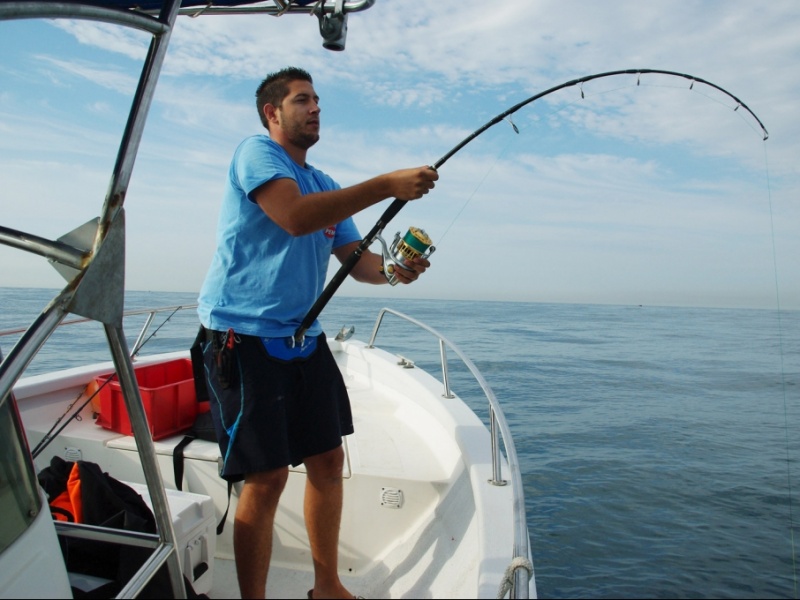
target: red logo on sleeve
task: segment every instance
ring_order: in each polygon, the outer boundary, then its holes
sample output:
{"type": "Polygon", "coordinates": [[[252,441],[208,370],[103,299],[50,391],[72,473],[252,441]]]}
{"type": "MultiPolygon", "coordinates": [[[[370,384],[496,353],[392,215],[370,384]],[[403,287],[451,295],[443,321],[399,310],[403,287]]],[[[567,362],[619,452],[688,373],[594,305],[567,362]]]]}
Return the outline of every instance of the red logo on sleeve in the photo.
{"type": "Polygon", "coordinates": [[[329,226],[331,227],[327,227],[324,231],[324,235],[329,239],[334,237],[336,230],[336,226],[329,226]]]}

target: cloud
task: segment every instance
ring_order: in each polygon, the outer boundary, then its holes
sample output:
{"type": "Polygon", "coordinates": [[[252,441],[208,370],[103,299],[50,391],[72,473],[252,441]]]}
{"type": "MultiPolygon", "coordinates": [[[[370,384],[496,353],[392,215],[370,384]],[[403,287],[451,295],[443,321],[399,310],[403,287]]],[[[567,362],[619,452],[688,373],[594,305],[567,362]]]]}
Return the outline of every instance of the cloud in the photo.
{"type": "Polygon", "coordinates": [[[66,74],[83,79],[91,83],[121,94],[130,94],[136,89],[137,79],[130,74],[98,65],[88,61],[74,61],[62,60],[53,56],[39,55],[39,60],[44,64],[56,69],[62,76],[66,74]]]}
{"type": "Polygon", "coordinates": [[[129,28],[92,21],[68,20],[54,20],[53,25],[72,35],[81,44],[105,50],[122,55],[137,61],[143,60],[147,52],[150,36],[129,28]]]}
{"type": "MultiPolygon", "coordinates": [[[[409,3],[381,1],[365,12],[351,15],[345,53],[324,52],[315,18],[301,15],[179,18],[156,92],[129,190],[129,283],[153,289],[153,274],[169,289],[197,289],[209,259],[221,188],[233,149],[244,136],[262,131],[252,103],[254,86],[267,73],[291,63],[311,70],[323,101],[323,136],[308,159],[346,186],[394,168],[432,163],[501,111],[535,93],[582,75],[626,68],[661,68],[703,77],[739,96],[764,122],[772,135],[763,144],[756,123],[728,98],[687,80],[650,75],[599,80],[563,90],[514,114],[519,136],[503,121],[447,161],[432,195],[407,206],[385,234],[413,225],[425,227],[441,247],[434,256],[437,276],[403,294],[466,295],[495,293],[505,298],[619,298],[641,281],[649,298],[701,284],[715,268],[726,276],[709,294],[733,287],[732,265],[740,265],[743,294],[752,292],[775,243],[785,291],[800,305],[800,259],[797,157],[800,153],[797,64],[800,54],[795,4],[781,0],[762,5],[737,0],[721,3],[686,0],[670,3],[542,1],[494,3],[472,0],[409,3]],[[176,247],[174,264],[152,268],[168,245],[176,247]]],[[[89,22],[68,22],[46,27],[53,46],[14,45],[15,59],[3,66],[0,99],[0,171],[6,196],[3,222],[33,227],[47,200],[46,233],[59,234],[93,216],[106,189],[118,139],[146,47],[145,36],[89,22]]],[[[385,208],[386,202],[355,216],[362,232],[371,227],[385,208]]]]}

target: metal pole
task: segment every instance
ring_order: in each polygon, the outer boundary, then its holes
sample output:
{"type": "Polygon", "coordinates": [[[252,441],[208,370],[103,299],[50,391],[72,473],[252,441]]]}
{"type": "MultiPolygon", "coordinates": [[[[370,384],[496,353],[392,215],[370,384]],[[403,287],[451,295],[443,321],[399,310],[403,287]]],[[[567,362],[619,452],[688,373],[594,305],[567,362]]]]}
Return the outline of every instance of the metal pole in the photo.
{"type": "Polygon", "coordinates": [[[106,334],[125,402],[146,482],[151,499],[158,532],[166,545],[171,546],[171,551],[166,558],[171,583],[175,598],[186,598],[181,567],[176,548],[176,539],[166,494],[157,461],[157,457],[151,435],[127,344],[122,328],[104,324],[106,334]]]}

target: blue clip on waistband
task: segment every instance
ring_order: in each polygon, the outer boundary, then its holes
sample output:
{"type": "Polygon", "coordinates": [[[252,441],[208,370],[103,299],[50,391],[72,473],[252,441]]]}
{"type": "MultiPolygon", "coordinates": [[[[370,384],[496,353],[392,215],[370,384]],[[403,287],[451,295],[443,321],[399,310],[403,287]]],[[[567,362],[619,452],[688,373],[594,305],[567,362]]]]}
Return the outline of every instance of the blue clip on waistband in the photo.
{"type": "Polygon", "coordinates": [[[280,337],[272,338],[262,337],[261,340],[268,354],[273,357],[282,360],[288,361],[307,358],[316,350],[318,337],[305,337],[302,343],[299,344],[294,342],[294,337],[280,337]]]}

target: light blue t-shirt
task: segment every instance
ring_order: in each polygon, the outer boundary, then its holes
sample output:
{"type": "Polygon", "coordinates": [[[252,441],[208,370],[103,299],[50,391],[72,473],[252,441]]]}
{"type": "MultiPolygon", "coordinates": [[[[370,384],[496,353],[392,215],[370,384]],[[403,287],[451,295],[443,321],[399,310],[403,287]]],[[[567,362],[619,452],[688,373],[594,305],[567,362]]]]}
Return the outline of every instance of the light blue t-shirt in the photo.
{"type": "MultiPolygon", "coordinates": [[[[250,195],[256,188],[274,179],[289,178],[296,181],[302,194],[340,189],[329,176],[307,164],[303,167],[296,164],[281,146],[262,134],[246,138],[236,150],[230,167],[217,229],[217,247],[198,299],[198,312],[201,322],[206,328],[223,331],[231,328],[243,334],[264,337],[284,337],[293,335],[310,308],[322,292],[332,249],[362,239],[351,217],[335,226],[303,236],[293,237],[268,217],[250,195]]],[[[319,322],[315,321],[306,334],[313,337],[322,332],[319,322]]]]}

